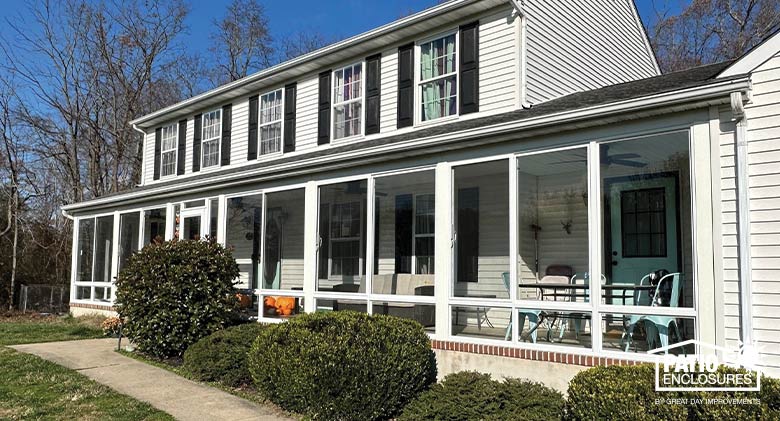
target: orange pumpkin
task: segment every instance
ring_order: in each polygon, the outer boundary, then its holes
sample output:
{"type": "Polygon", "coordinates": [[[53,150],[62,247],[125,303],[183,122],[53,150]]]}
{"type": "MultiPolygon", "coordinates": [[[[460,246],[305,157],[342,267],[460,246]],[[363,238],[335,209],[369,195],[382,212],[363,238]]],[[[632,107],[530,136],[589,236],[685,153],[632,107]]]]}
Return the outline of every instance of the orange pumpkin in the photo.
{"type": "Polygon", "coordinates": [[[266,308],[275,308],[276,304],[276,300],[275,298],[271,296],[267,296],[264,300],[264,304],[266,308]]]}
{"type": "Polygon", "coordinates": [[[249,295],[241,293],[237,293],[236,296],[238,300],[239,304],[239,307],[243,309],[248,308],[251,304],[251,298],[249,295]]]}
{"type": "Polygon", "coordinates": [[[278,313],[286,316],[292,314],[295,307],[295,297],[279,297],[276,301],[276,308],[278,313]]]}

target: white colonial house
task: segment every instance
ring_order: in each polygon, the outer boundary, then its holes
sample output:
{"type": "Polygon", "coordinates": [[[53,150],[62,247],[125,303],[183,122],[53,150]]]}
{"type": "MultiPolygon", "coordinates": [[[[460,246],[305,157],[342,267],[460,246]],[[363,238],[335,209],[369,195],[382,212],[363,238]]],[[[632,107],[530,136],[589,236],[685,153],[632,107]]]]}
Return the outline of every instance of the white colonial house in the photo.
{"type": "Polygon", "coordinates": [[[352,310],[410,318],[419,321],[431,335],[442,373],[472,368],[508,376],[535,378],[560,387],[582,367],[649,360],[647,350],[692,339],[734,349],[741,341],[757,344],[766,373],[780,376],[780,34],[770,38],[738,60],[661,75],[633,1],[453,0],[270,68],[135,120],[132,125],[144,136],[143,178],[135,189],[62,207],[74,221],[71,305],[73,313],[113,309],[113,281],[130,254],[157,238],[198,239],[208,237],[232,247],[241,271],[238,287],[253,292],[252,313],[261,322],[279,322],[304,312],[352,310]],[[268,296],[295,302],[290,315],[263,304],[268,296]]]}

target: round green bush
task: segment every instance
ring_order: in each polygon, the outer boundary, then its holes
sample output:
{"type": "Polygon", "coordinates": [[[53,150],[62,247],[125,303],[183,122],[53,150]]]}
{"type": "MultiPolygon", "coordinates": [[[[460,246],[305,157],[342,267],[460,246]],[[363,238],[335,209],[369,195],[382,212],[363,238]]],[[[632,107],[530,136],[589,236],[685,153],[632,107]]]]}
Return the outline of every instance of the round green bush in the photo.
{"type": "Polygon", "coordinates": [[[117,311],[124,321],[123,333],[133,341],[141,352],[159,358],[180,357],[189,346],[204,337],[226,326],[230,321],[238,303],[232,284],[239,274],[239,269],[230,251],[216,242],[198,241],[171,241],[147,246],[130,258],[126,266],[120,273],[116,282],[117,289],[116,296],[117,311]]]}
{"type": "Polygon", "coordinates": [[[270,326],[259,335],[250,352],[249,363],[255,386],[266,397],[284,409],[317,419],[334,420],[369,420],[388,419],[398,414],[405,405],[436,381],[436,363],[429,339],[421,325],[416,322],[389,316],[373,316],[347,311],[341,312],[305,314],[284,323],[270,326]]]}
{"type": "Polygon", "coordinates": [[[408,421],[428,419],[455,421],[486,420],[558,420],[563,412],[564,400],[561,393],[538,383],[517,379],[507,379],[502,382],[492,380],[490,375],[466,371],[447,375],[443,381],[422,394],[404,409],[398,421],[408,421]]]}
{"type": "MultiPolygon", "coordinates": [[[[668,420],[711,420],[732,419],[737,420],[780,419],[780,381],[767,377],[761,377],[761,392],[655,392],[655,366],[648,364],[634,366],[620,366],[596,367],[578,373],[569,384],[566,412],[566,418],[572,420],[619,419],[628,421],[661,419],[668,420]],[[710,403],[706,399],[759,399],[761,404],[749,404],[739,405],[710,403]],[[666,402],[671,399],[685,399],[687,403],[675,404],[666,402]]],[[[739,370],[720,366],[719,372],[734,372],[739,370]]]]}
{"type": "Polygon", "coordinates": [[[266,325],[255,323],[247,323],[218,331],[200,340],[188,348],[184,354],[184,369],[200,381],[215,381],[231,387],[237,387],[251,383],[252,379],[248,367],[248,353],[257,336],[265,329],[266,325]]]}

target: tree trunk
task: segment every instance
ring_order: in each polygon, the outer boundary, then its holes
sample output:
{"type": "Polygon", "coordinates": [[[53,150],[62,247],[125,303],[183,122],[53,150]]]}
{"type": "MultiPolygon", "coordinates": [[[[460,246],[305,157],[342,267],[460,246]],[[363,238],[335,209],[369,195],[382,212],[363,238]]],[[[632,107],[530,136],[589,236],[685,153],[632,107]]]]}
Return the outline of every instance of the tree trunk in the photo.
{"type": "Polygon", "coordinates": [[[19,202],[18,198],[18,194],[15,194],[14,199],[17,210],[14,214],[13,223],[13,228],[14,232],[13,236],[12,253],[12,265],[10,281],[9,302],[9,310],[13,310],[14,306],[15,292],[15,288],[17,268],[18,244],[18,233],[19,229],[18,218],[18,206],[19,202]]]}

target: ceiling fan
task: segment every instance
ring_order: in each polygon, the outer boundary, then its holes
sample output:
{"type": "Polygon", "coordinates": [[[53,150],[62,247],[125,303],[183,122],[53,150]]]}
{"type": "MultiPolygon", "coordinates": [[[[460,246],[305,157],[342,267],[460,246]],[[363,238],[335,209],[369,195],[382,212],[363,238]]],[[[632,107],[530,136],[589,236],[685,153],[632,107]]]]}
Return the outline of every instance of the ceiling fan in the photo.
{"type": "MultiPolygon", "coordinates": [[[[626,153],[609,155],[609,145],[600,145],[600,164],[608,166],[615,165],[619,165],[637,168],[642,168],[648,165],[645,163],[633,160],[642,156],[635,153],[626,153]]],[[[587,157],[585,156],[580,159],[557,162],[553,164],[587,163],[587,157]]]]}

